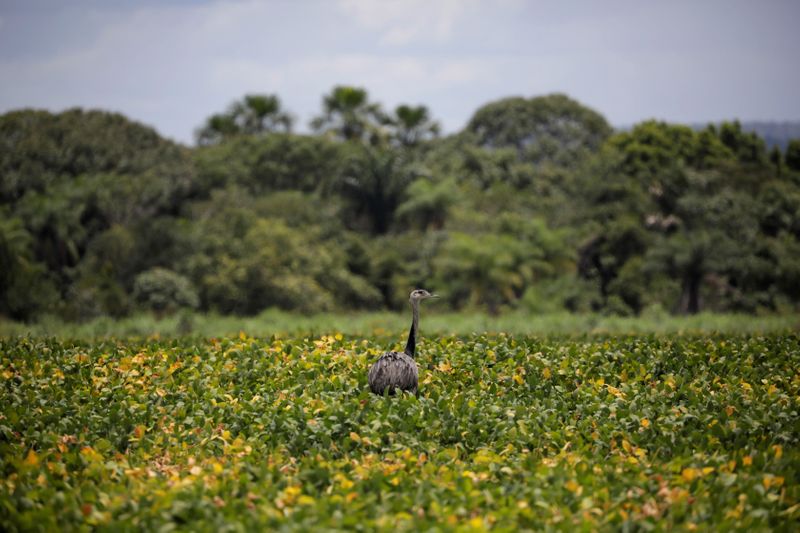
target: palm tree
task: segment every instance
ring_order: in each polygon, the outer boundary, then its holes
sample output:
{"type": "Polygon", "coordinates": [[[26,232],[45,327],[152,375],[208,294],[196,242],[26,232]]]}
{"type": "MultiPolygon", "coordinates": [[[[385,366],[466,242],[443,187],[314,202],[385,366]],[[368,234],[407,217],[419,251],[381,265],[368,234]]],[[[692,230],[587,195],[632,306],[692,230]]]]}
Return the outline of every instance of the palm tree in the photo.
{"type": "Polygon", "coordinates": [[[369,103],[367,91],[362,88],[347,86],[336,86],[329,95],[323,96],[323,114],[313,119],[310,126],[316,131],[323,133],[331,133],[344,140],[351,141],[368,141],[372,144],[377,144],[382,137],[381,125],[388,121],[377,103],[369,103]]]}
{"type": "Polygon", "coordinates": [[[233,109],[235,120],[244,134],[258,134],[282,130],[286,132],[291,131],[293,119],[289,114],[281,110],[281,104],[279,98],[274,95],[245,95],[243,101],[235,104],[233,109]]]}
{"type": "Polygon", "coordinates": [[[233,117],[228,114],[219,113],[211,116],[207,119],[204,127],[197,131],[196,135],[198,144],[205,146],[217,144],[228,138],[232,137],[240,133],[237,125],[233,117]]]}
{"type": "Polygon", "coordinates": [[[422,105],[414,107],[406,105],[400,105],[395,109],[395,113],[391,120],[391,124],[394,129],[394,138],[401,146],[414,146],[425,140],[438,137],[440,131],[440,127],[438,123],[430,118],[429,111],[426,106],[422,105]]]}
{"type": "Polygon", "coordinates": [[[336,186],[338,190],[350,205],[355,218],[366,217],[370,230],[375,234],[384,234],[389,230],[398,206],[402,203],[408,186],[416,176],[398,152],[378,147],[357,147],[354,153],[349,159],[343,176],[336,186]]]}
{"type": "Polygon", "coordinates": [[[279,131],[290,132],[293,124],[293,117],[282,109],[279,98],[274,95],[251,94],[244,96],[242,100],[233,103],[225,113],[214,114],[206,120],[206,124],[197,132],[198,144],[203,145],[217,144],[232,137],[240,135],[260,135],[279,131]]]}

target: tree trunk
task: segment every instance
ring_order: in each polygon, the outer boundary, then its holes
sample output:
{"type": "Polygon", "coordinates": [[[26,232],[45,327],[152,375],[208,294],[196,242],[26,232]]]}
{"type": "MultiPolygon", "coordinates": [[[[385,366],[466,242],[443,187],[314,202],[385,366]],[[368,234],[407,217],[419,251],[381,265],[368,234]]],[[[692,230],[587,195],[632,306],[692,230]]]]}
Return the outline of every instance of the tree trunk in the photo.
{"type": "Polygon", "coordinates": [[[702,279],[702,275],[699,273],[691,273],[684,277],[682,289],[681,304],[681,310],[686,314],[697,314],[700,310],[700,290],[702,279]]]}

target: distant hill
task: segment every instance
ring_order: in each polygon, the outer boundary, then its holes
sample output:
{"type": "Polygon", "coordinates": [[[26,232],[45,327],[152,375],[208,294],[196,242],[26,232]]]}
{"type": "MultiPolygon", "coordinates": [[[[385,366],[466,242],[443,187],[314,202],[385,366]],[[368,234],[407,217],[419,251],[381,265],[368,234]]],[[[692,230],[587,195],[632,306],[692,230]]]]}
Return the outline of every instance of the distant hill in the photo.
{"type": "Polygon", "coordinates": [[[779,146],[781,150],[785,150],[790,139],[800,139],[800,121],[775,122],[767,121],[757,121],[753,122],[742,122],[742,130],[755,132],[764,139],[768,147],[779,146]]]}
{"type": "MultiPolygon", "coordinates": [[[[776,145],[782,150],[785,151],[789,141],[793,139],[800,139],[800,121],[751,121],[747,122],[741,122],[742,129],[747,132],[754,132],[764,140],[769,150],[776,145]]],[[[709,123],[698,123],[687,124],[695,130],[701,130],[707,127],[709,123]]],[[[621,132],[629,131],[635,126],[631,125],[615,126],[615,130],[621,132]]]]}
{"type": "MultiPolygon", "coordinates": [[[[768,150],[777,145],[781,150],[785,150],[790,139],[800,139],[800,121],[785,121],[781,122],[773,121],[751,121],[749,122],[741,122],[742,129],[747,132],[753,132],[760,136],[765,142],[768,150]]],[[[693,129],[700,130],[705,128],[708,124],[706,123],[695,123],[690,125],[693,129]]]]}

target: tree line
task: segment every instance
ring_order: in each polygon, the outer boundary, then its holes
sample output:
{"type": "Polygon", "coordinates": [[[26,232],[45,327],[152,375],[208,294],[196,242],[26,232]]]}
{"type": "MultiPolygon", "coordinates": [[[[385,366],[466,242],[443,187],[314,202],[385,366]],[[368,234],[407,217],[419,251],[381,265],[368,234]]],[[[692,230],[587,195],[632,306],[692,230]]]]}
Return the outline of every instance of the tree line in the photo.
{"type": "Polygon", "coordinates": [[[206,120],[197,130],[197,147],[186,147],[162,138],[154,130],[114,113],[74,109],[61,113],[22,109],[0,116],[0,315],[28,321],[49,313],[80,321],[100,315],[123,316],[144,308],[163,313],[183,308],[234,314],[254,314],[271,307],[301,312],[402,307],[412,286],[434,287],[453,309],[597,312],[627,315],[655,312],[692,313],[700,311],[779,312],[796,310],[800,295],[800,139],[768,151],[763,140],[734,121],[700,129],[646,120],[625,132],[615,132],[602,115],[563,94],[497,100],[478,109],[463,130],[445,137],[426,106],[402,105],[388,112],[359,87],[339,86],[323,97],[321,113],[311,123],[313,134],[293,134],[294,119],[275,94],[249,94],[206,120]]]}

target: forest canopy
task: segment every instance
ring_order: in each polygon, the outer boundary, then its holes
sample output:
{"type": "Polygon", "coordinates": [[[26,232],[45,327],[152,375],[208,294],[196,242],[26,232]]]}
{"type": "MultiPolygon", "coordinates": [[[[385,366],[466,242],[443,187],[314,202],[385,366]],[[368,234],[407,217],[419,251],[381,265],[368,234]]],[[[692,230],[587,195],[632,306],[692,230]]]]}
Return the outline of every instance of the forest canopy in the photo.
{"type": "Polygon", "coordinates": [[[311,134],[294,134],[295,119],[275,94],[250,94],[211,116],[197,129],[197,147],[185,147],[163,138],[152,129],[114,113],[74,109],[61,113],[22,109],[0,116],[0,316],[27,321],[48,313],[82,321],[100,315],[123,316],[143,309],[165,314],[182,308],[250,315],[271,307],[302,312],[356,309],[400,308],[414,285],[437,290],[452,309],[599,312],[626,315],[663,312],[692,313],[700,311],[777,312],[796,310],[800,297],[800,139],[768,151],[763,140],[734,121],[700,129],[650,120],[625,131],[614,131],[602,115],[563,94],[500,99],[477,109],[464,130],[445,137],[428,107],[408,104],[387,111],[360,87],[337,86],[321,99],[320,114],[310,123],[311,134]]]}

